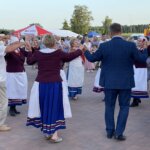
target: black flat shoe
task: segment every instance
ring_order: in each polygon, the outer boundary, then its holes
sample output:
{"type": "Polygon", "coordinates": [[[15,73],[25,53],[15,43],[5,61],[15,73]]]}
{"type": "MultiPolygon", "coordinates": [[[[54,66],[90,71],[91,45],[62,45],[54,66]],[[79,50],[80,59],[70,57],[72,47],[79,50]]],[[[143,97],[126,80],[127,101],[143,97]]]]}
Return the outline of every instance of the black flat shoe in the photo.
{"type": "Polygon", "coordinates": [[[16,107],[14,110],[15,114],[20,114],[20,112],[16,110],[16,107]]]}
{"type": "Polygon", "coordinates": [[[139,106],[139,102],[137,101],[133,101],[130,106],[131,107],[138,107],[139,106]]]}
{"type": "Polygon", "coordinates": [[[16,116],[16,113],[15,112],[11,107],[9,111],[10,116],[14,116],[12,117],[16,116]]]}
{"type": "Polygon", "coordinates": [[[120,136],[116,135],[113,137],[118,141],[125,141],[126,139],[127,138],[123,135],[118,135],[120,136]]]}

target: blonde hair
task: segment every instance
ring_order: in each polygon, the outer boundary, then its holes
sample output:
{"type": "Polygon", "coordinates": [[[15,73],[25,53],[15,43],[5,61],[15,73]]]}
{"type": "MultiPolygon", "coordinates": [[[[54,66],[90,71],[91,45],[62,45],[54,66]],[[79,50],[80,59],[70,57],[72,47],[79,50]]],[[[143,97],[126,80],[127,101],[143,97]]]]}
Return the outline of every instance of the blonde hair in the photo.
{"type": "Polygon", "coordinates": [[[75,41],[79,41],[78,40],[77,38],[73,38],[72,40],[71,38],[70,45],[71,47],[70,52],[76,51],[73,49],[75,41]]]}
{"type": "Polygon", "coordinates": [[[70,42],[70,46],[73,47],[74,46],[74,42],[78,40],[75,38],[73,38],[70,42]]]}
{"type": "Polygon", "coordinates": [[[55,46],[56,42],[55,37],[52,35],[45,35],[43,38],[42,42],[46,47],[51,48],[55,46]]]}

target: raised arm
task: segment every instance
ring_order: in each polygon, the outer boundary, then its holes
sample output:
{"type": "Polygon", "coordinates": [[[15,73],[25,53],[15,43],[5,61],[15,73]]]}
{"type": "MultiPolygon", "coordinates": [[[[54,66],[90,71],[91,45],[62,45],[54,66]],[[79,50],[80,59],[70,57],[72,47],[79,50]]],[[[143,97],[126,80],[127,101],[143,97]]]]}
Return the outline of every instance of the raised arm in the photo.
{"type": "Polygon", "coordinates": [[[32,65],[36,63],[37,61],[36,57],[37,59],[36,55],[36,51],[35,53],[32,53],[31,51],[29,52],[28,53],[27,60],[27,64],[30,65],[32,65]]]}
{"type": "Polygon", "coordinates": [[[12,52],[12,51],[16,50],[16,49],[21,47],[22,46],[26,44],[23,42],[18,42],[20,43],[15,43],[11,45],[8,45],[5,50],[6,53],[12,52]]]}
{"type": "Polygon", "coordinates": [[[61,52],[61,57],[63,62],[68,62],[76,58],[77,58],[77,57],[82,55],[82,51],[81,50],[77,50],[74,52],[66,53],[62,51],[61,52]]]}
{"type": "Polygon", "coordinates": [[[103,57],[102,52],[102,50],[99,46],[99,49],[97,51],[92,54],[87,50],[84,52],[84,54],[87,60],[91,62],[101,61],[103,57]]]}
{"type": "Polygon", "coordinates": [[[30,52],[26,50],[24,46],[23,48],[20,48],[20,50],[25,57],[27,57],[28,56],[28,52],[30,52]]]}
{"type": "Polygon", "coordinates": [[[148,56],[148,54],[147,49],[142,50],[142,52],[137,49],[135,44],[133,42],[131,46],[132,52],[132,56],[134,60],[142,63],[145,63],[148,56]]]}

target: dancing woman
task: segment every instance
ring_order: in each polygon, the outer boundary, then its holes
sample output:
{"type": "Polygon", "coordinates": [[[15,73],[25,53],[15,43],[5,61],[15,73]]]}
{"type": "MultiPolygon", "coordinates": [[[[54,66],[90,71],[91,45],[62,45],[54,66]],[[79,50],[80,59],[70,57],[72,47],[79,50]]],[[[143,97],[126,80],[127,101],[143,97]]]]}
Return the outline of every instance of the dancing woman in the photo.
{"type": "Polygon", "coordinates": [[[64,114],[63,99],[62,79],[60,75],[61,65],[62,62],[66,62],[70,61],[79,56],[82,55],[82,51],[80,50],[70,53],[66,53],[61,50],[58,50],[54,47],[56,47],[56,42],[54,36],[50,35],[46,35],[43,40],[43,44],[44,44],[46,48],[39,50],[32,54],[32,52],[28,55],[27,62],[30,66],[37,62],[38,64],[38,74],[35,81],[31,91],[29,106],[27,125],[31,125],[38,128],[41,128],[41,131],[48,137],[51,142],[56,143],[61,142],[62,138],[58,136],[58,132],[57,131],[61,129],[65,129],[66,127],[64,114]],[[37,108],[39,109],[34,109],[37,108]]]}

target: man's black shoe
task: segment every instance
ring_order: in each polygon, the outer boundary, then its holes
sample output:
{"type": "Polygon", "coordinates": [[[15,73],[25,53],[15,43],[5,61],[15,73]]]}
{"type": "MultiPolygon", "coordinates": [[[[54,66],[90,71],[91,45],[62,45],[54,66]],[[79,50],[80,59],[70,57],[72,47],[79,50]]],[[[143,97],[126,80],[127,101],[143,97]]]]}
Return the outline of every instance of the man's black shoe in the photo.
{"type": "Polygon", "coordinates": [[[118,135],[120,136],[116,135],[115,134],[114,138],[119,141],[125,141],[126,139],[127,138],[123,135],[118,135]]]}
{"type": "Polygon", "coordinates": [[[113,134],[107,134],[107,138],[109,139],[113,139],[111,138],[115,135],[113,134]]]}

